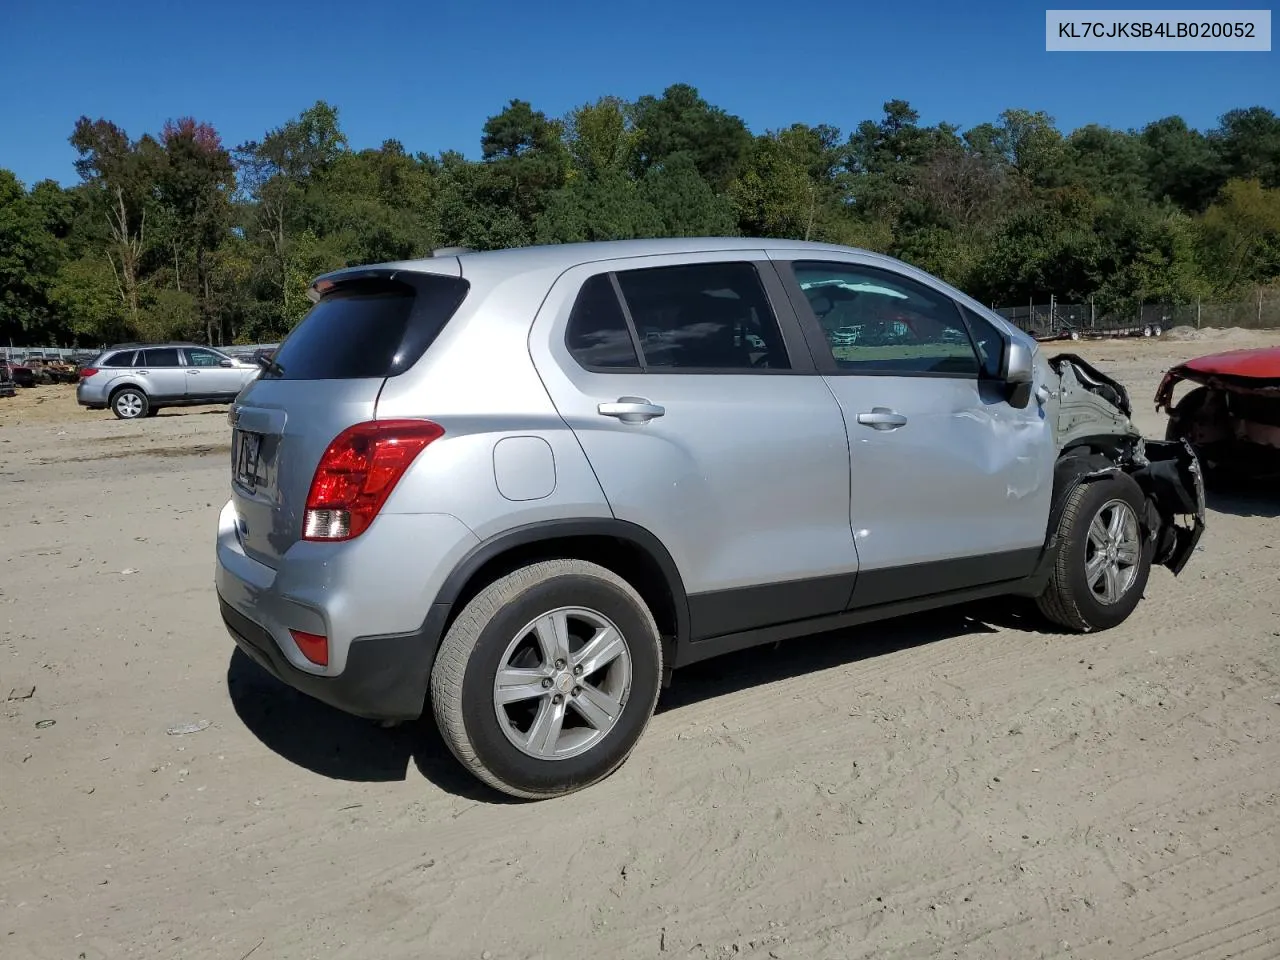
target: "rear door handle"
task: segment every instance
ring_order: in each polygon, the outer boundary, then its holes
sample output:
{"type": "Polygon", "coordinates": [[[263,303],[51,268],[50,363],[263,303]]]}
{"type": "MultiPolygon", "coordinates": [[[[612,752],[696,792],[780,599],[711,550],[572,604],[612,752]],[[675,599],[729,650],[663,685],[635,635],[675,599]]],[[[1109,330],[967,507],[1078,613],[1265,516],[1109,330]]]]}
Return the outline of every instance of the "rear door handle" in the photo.
{"type": "Polygon", "coordinates": [[[894,430],[907,424],[908,418],[885,407],[874,407],[871,412],[858,413],[857,422],[862,425],[868,426],[878,430],[894,430]]]}
{"type": "Polygon", "coordinates": [[[189,375],[196,375],[200,372],[197,370],[189,370],[187,371],[189,375]]]}
{"type": "Polygon", "coordinates": [[[646,398],[630,397],[620,397],[616,403],[598,403],[597,410],[600,415],[612,417],[627,423],[641,423],[665,415],[665,409],[661,406],[650,403],[646,398]]]}

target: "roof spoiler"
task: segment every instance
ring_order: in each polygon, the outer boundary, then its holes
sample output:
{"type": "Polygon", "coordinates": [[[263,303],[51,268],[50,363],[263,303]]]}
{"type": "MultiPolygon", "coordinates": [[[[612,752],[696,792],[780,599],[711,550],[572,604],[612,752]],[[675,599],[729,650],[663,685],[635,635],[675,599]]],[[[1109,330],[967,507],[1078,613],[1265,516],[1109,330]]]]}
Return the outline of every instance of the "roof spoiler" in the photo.
{"type": "Polygon", "coordinates": [[[477,252],[472,248],[461,246],[452,246],[439,248],[432,250],[430,256],[435,257],[457,256],[477,252]]]}

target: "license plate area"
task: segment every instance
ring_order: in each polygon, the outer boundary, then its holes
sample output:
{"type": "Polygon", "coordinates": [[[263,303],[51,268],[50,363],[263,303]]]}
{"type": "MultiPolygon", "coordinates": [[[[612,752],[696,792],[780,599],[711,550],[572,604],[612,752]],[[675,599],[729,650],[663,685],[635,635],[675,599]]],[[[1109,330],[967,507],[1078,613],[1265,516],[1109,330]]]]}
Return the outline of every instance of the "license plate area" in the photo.
{"type": "Polygon", "coordinates": [[[259,471],[261,460],[262,435],[237,429],[233,435],[233,479],[236,484],[251,493],[255,491],[261,482],[259,471]]]}

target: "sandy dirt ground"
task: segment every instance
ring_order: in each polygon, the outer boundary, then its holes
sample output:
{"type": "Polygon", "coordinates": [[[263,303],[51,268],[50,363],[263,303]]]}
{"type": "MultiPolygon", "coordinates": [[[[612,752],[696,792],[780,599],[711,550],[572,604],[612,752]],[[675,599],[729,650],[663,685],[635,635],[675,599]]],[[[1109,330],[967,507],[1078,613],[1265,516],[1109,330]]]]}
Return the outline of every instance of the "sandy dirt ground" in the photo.
{"type": "MultiPolygon", "coordinates": [[[[1154,570],[1143,606],[1121,629],[1075,639],[1044,633],[1022,608],[996,602],[734,655],[680,672],[634,756],[605,783],[565,799],[535,804],[504,803],[462,774],[427,724],[386,731],[305,700],[236,655],[218,619],[212,583],[214,521],[229,488],[226,408],[172,412],[135,424],[77,410],[68,387],[48,387],[0,402],[0,958],[104,958],[616,958],[1278,958],[1280,947],[1280,499],[1215,499],[1203,547],[1180,579],[1154,570]]],[[[1142,429],[1163,435],[1149,398],[1168,364],[1216,348],[1204,340],[1070,344],[1130,386],[1142,429]]],[[[1241,334],[1224,347],[1280,342],[1241,334]]]]}

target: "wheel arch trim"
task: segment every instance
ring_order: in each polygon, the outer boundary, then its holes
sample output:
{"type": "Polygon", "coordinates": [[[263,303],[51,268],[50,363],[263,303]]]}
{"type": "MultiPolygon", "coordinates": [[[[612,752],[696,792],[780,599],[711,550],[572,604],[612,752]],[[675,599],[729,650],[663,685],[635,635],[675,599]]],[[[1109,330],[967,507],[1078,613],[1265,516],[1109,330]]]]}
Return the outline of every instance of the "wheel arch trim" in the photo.
{"type": "MultiPolygon", "coordinates": [[[[682,643],[689,638],[689,618],[688,601],[681,574],[669,552],[657,537],[645,528],[627,521],[604,517],[598,518],[564,519],[539,521],[515,527],[489,538],[471,549],[447,576],[433,603],[433,614],[440,608],[446,608],[439,624],[438,635],[431,639],[438,646],[446,620],[467,586],[485,565],[516,549],[580,538],[604,538],[620,540],[639,550],[652,561],[661,574],[673,605],[676,624],[675,642],[682,643]]],[[[425,633],[432,617],[429,613],[425,633]]]]}

